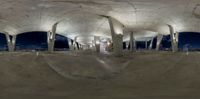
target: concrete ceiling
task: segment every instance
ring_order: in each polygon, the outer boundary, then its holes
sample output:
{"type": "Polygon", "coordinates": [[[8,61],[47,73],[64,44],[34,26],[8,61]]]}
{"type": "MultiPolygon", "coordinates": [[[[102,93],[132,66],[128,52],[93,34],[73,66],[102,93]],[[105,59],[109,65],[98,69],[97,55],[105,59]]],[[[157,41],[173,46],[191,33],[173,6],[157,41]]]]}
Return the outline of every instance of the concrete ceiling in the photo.
{"type": "Polygon", "coordinates": [[[130,31],[134,31],[138,34],[144,35],[149,35],[148,32],[152,33],[152,31],[156,33],[169,34],[169,30],[166,24],[169,24],[173,26],[177,32],[185,31],[189,31],[200,32],[200,0],[0,0],[0,31],[4,32],[4,31],[8,32],[13,35],[20,33],[31,31],[46,31],[50,30],[53,24],[59,21],[57,32],[66,36],[73,38],[77,36],[81,38],[79,42],[88,43],[86,42],[91,42],[91,36],[95,36],[110,37],[110,33],[108,21],[107,19],[98,15],[105,15],[110,16],[116,19],[126,26],[125,30],[127,34],[130,31]],[[145,30],[143,33],[135,31],[143,31],[141,30],[145,30]]]}

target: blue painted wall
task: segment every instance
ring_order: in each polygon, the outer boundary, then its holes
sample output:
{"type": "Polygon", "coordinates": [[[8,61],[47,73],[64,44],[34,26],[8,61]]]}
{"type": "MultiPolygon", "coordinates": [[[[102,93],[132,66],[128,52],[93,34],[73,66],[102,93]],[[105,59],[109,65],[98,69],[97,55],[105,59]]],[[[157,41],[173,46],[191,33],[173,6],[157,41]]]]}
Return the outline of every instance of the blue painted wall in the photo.
{"type": "Polygon", "coordinates": [[[41,50],[39,51],[43,50],[47,50],[48,49],[47,38],[47,32],[39,32],[35,31],[37,32],[30,32],[24,33],[17,35],[16,40],[16,50],[41,50]]]}
{"type": "Polygon", "coordinates": [[[156,36],[153,40],[153,42],[152,49],[156,49],[157,43],[157,38],[156,36]]]}
{"type": "MultiPolygon", "coordinates": [[[[30,32],[24,33],[17,35],[16,42],[16,50],[25,50],[23,51],[33,50],[44,51],[48,50],[47,36],[47,32],[33,31],[35,32],[30,32]]],[[[55,45],[54,47],[56,51],[70,50],[69,49],[69,47],[68,38],[64,36],[57,34],[56,33],[55,45]]]]}
{"type": "Polygon", "coordinates": [[[196,32],[183,32],[179,33],[179,45],[178,43],[179,50],[185,50],[183,49],[188,48],[190,50],[200,50],[200,33],[196,32]]]}
{"type": "Polygon", "coordinates": [[[0,51],[8,51],[7,41],[6,36],[5,34],[1,33],[0,34],[0,51]]]}
{"type": "Polygon", "coordinates": [[[161,42],[161,46],[160,44],[161,48],[160,46],[161,50],[171,50],[171,36],[169,35],[164,35],[162,41],[161,42]]]}
{"type": "MultiPolygon", "coordinates": [[[[146,47],[146,41],[137,41],[136,43],[137,49],[149,49],[147,48],[146,47]]],[[[149,47],[151,42],[149,40],[147,43],[147,47],[149,47]]]]}
{"type": "Polygon", "coordinates": [[[64,36],[57,34],[56,35],[55,39],[55,43],[54,47],[56,51],[64,51],[69,50],[69,45],[68,38],[64,36]]]}

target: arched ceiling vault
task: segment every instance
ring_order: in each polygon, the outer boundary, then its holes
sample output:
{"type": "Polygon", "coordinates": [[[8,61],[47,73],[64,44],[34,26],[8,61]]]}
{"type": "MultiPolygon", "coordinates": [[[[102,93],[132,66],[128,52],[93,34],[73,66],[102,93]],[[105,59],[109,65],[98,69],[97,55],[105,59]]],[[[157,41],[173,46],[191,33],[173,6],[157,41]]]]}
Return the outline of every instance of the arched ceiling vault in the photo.
{"type": "MultiPolygon", "coordinates": [[[[198,16],[200,16],[200,0],[0,0],[0,31],[5,31],[13,35],[20,33],[31,31],[49,31],[54,23],[60,21],[60,24],[58,25],[57,32],[61,34],[72,38],[76,36],[82,36],[83,40],[79,42],[88,42],[87,35],[91,35],[100,36],[110,37],[110,33],[109,26],[107,19],[97,15],[103,15],[110,16],[116,19],[126,26],[125,31],[139,31],[146,30],[153,31],[157,33],[168,34],[169,30],[167,29],[166,24],[169,24],[173,26],[176,32],[189,31],[196,32],[200,32],[200,20],[198,16]]],[[[138,32],[141,36],[145,33],[138,32]]],[[[125,33],[126,36],[128,33],[125,33]]]]}

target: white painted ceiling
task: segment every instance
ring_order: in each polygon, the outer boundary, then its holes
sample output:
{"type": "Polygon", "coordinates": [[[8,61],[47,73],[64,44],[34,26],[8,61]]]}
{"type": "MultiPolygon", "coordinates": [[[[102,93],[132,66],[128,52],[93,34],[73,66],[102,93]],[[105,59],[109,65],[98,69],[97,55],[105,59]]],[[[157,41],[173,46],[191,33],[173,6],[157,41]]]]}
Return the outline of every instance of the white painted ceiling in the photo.
{"type": "Polygon", "coordinates": [[[12,35],[25,32],[32,31],[46,31],[51,30],[52,25],[57,22],[60,22],[57,29],[57,33],[73,38],[77,36],[79,37],[79,42],[86,43],[91,42],[92,36],[110,37],[110,31],[108,21],[107,19],[98,15],[105,15],[110,16],[116,19],[125,25],[126,36],[129,31],[134,31],[138,35],[150,35],[147,33],[152,33],[152,31],[156,33],[168,34],[169,32],[168,28],[166,24],[169,24],[173,26],[177,32],[186,31],[191,31],[200,32],[200,0],[0,0],[0,31],[4,32],[4,31],[8,32],[12,35]],[[146,31],[142,33],[136,31],[141,31],[144,30],[146,31]]]}

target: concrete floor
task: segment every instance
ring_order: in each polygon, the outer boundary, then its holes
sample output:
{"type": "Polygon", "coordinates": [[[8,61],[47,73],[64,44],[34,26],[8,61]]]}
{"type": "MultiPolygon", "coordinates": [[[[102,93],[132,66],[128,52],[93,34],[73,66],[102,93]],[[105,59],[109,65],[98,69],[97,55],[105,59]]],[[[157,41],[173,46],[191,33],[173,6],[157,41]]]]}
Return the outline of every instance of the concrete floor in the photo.
{"type": "Polygon", "coordinates": [[[126,53],[124,57],[115,57],[111,55],[106,55],[82,53],[55,53],[51,54],[47,53],[34,53],[17,52],[15,53],[0,53],[0,99],[196,99],[200,98],[200,60],[200,53],[196,52],[190,53],[187,56],[186,53],[156,52],[126,53]]]}

